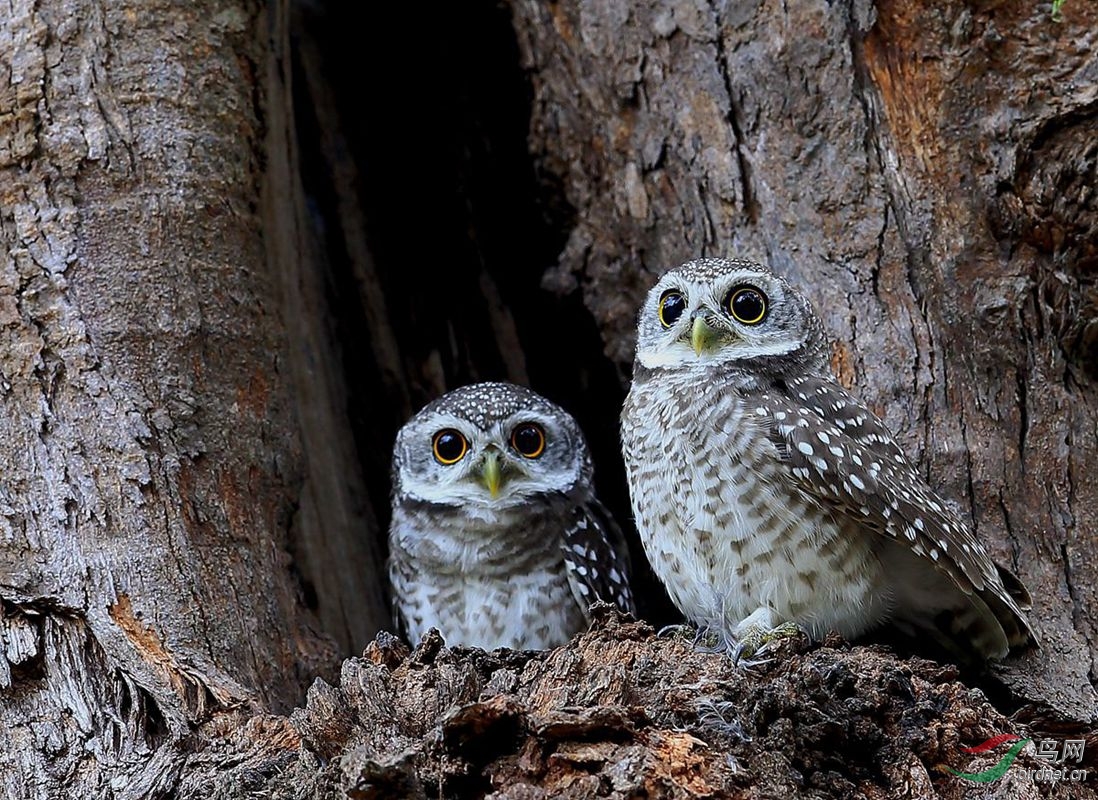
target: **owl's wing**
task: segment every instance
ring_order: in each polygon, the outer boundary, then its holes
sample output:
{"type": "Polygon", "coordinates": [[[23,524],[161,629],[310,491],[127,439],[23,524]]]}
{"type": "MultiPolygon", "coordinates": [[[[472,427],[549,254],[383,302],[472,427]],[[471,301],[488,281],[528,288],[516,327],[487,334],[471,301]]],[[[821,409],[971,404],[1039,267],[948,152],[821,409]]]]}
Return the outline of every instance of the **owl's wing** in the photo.
{"type": "Polygon", "coordinates": [[[563,533],[561,545],[567,568],[567,575],[573,594],[584,610],[597,600],[614,604],[624,611],[635,614],[635,605],[629,581],[628,554],[623,535],[610,514],[597,500],[593,498],[574,506],[563,533]]]}
{"type": "Polygon", "coordinates": [[[1016,599],[1026,606],[1029,598],[1015,577],[1011,583],[1014,592],[1007,590],[998,568],[965,524],[946,507],[905,456],[879,418],[835,381],[824,377],[811,376],[788,381],[786,391],[763,394],[757,410],[769,425],[769,434],[798,489],[824,506],[860,519],[864,526],[905,545],[907,549],[945,575],[980,609],[992,614],[1000,625],[1007,642],[988,643],[989,649],[1004,656],[1003,645],[1022,646],[1035,640],[1016,599]]]}

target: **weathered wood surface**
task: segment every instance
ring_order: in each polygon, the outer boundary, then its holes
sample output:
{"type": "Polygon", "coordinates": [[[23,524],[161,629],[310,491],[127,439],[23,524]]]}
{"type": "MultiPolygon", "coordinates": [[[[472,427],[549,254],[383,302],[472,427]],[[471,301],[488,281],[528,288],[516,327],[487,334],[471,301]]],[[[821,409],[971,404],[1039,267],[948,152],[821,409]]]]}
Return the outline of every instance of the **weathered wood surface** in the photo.
{"type": "MultiPolygon", "coordinates": [[[[1001,780],[985,785],[963,780],[948,770],[974,773],[995,765],[1006,748],[977,757],[961,751],[1003,732],[1024,730],[1001,716],[980,692],[957,681],[954,669],[918,658],[900,662],[887,652],[837,642],[810,647],[786,641],[771,662],[751,671],[738,668],[722,655],[700,653],[680,638],[656,638],[649,625],[625,621],[611,612],[564,648],[546,653],[449,649],[430,635],[414,652],[391,637],[380,637],[361,657],[345,661],[338,684],[316,683],[290,724],[283,718],[255,718],[228,742],[193,755],[172,788],[178,798],[301,797],[419,798],[474,797],[515,800],[542,798],[823,798],[1095,798],[1094,784],[1035,781],[1031,772],[1044,764],[1025,749],[1001,780]]],[[[1095,757],[1075,767],[1094,771],[1095,757]]]]}

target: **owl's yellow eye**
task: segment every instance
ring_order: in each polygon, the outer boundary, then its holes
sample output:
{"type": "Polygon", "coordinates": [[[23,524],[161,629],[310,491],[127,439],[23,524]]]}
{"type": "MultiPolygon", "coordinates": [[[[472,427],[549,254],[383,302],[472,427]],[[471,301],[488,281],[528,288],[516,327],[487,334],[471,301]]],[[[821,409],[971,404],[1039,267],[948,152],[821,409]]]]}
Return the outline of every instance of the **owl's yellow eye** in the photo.
{"type": "Polygon", "coordinates": [[[686,308],[686,301],[684,296],[677,290],[668,290],[661,296],[658,306],[658,316],[661,323],[664,328],[670,328],[679,319],[686,308]]]}
{"type": "Polygon", "coordinates": [[[545,450],[545,437],[543,429],[535,423],[524,423],[515,427],[511,436],[511,443],[515,450],[525,457],[532,459],[539,457],[545,450]]]}
{"type": "Polygon", "coordinates": [[[461,460],[465,455],[468,449],[468,443],[466,439],[459,431],[452,429],[443,429],[435,434],[433,438],[433,450],[434,456],[438,462],[444,465],[451,465],[461,460]]]}
{"type": "Polygon", "coordinates": [[[739,322],[746,325],[754,325],[762,322],[768,312],[768,305],[766,296],[762,291],[753,286],[742,286],[732,289],[726,298],[726,307],[733,317],[739,322]]]}

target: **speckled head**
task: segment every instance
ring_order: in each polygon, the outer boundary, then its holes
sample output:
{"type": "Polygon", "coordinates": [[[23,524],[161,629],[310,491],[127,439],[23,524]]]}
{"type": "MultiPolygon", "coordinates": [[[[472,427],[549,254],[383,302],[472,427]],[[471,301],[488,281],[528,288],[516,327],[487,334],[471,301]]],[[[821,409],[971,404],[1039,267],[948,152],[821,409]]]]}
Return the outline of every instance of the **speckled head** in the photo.
{"type": "Polygon", "coordinates": [[[747,372],[764,369],[776,374],[826,369],[824,329],[807,298],[765,266],[745,260],[708,258],[690,261],[665,273],[646,297],[638,323],[637,360],[642,367],[653,369],[692,369],[728,366],[747,372]]]}
{"type": "Polygon", "coordinates": [[[576,422],[567,412],[529,389],[506,383],[488,382],[461,387],[431,402],[403,426],[396,439],[393,458],[393,497],[437,504],[498,510],[518,505],[540,495],[569,492],[578,486],[589,486],[592,469],[586,442],[576,422]]]}

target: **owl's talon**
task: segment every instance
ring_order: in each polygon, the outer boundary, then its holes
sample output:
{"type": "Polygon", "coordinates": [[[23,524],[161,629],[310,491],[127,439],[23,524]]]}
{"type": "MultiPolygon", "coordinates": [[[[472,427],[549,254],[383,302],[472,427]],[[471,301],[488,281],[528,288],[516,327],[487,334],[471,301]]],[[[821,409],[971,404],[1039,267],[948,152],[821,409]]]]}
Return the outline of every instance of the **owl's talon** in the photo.
{"type": "Polygon", "coordinates": [[[732,649],[731,656],[734,663],[746,667],[759,665],[765,663],[769,659],[758,659],[757,656],[764,655],[771,645],[779,641],[797,636],[804,631],[794,622],[788,621],[770,629],[756,625],[749,625],[738,638],[736,646],[732,649]]]}
{"type": "Polygon", "coordinates": [[[750,664],[753,657],[763,646],[765,630],[756,626],[750,626],[741,635],[731,652],[731,657],[734,664],[739,665],[743,661],[750,664]]]}
{"type": "Polygon", "coordinates": [[[657,632],[657,638],[666,638],[677,637],[689,642],[695,650],[705,653],[715,653],[727,651],[727,645],[722,639],[720,635],[706,626],[696,628],[688,624],[674,624],[665,626],[657,632]]]}

